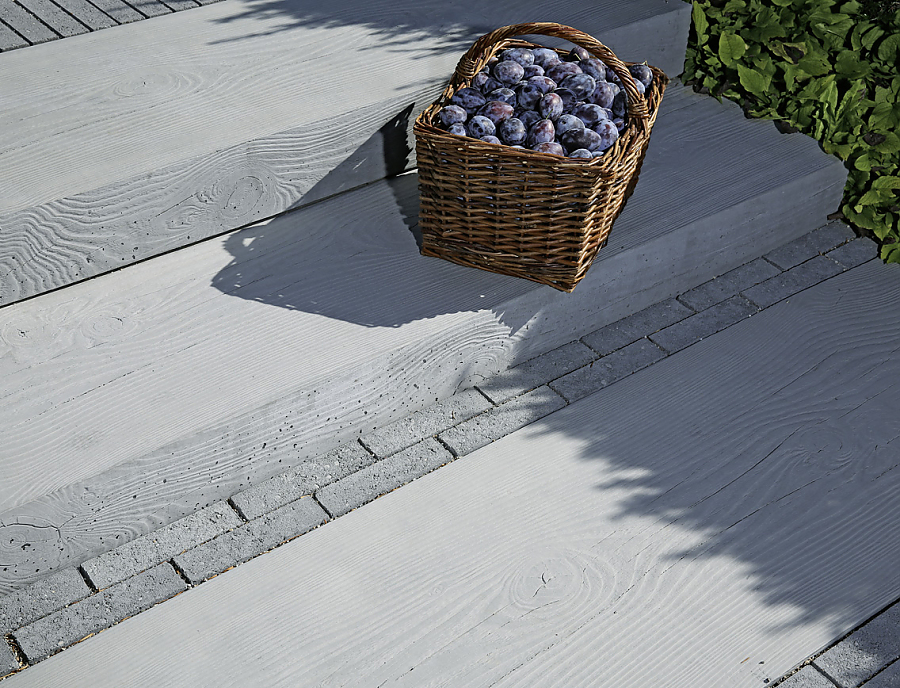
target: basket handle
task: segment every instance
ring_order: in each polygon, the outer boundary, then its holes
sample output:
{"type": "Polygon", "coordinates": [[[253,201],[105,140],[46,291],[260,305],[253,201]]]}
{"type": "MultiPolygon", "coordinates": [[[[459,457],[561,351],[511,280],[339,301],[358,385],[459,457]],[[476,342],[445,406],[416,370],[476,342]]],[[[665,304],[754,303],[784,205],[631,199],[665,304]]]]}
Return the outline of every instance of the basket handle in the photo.
{"type": "Polygon", "coordinates": [[[649,117],[645,100],[634,84],[633,78],[625,65],[610,49],[588,34],[567,26],[550,22],[536,22],[511,25],[499,28],[479,38],[461,58],[443,96],[446,100],[463,84],[469,82],[485,65],[491,53],[490,48],[501,41],[515,36],[535,34],[562,38],[582,47],[609,66],[619,78],[628,96],[628,112],[632,120],[640,123],[645,132],[649,130],[649,117]]]}

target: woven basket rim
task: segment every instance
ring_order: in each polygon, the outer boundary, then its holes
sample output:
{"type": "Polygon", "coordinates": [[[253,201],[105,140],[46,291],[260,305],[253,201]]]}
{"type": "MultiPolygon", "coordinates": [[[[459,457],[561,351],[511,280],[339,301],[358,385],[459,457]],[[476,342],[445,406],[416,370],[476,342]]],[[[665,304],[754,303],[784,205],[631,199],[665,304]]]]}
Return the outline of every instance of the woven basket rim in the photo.
{"type": "MultiPolygon", "coordinates": [[[[612,167],[611,159],[618,153],[626,153],[642,143],[650,134],[639,131],[635,122],[629,121],[612,146],[607,150],[610,154],[587,160],[545,153],[526,148],[517,149],[505,144],[498,144],[486,142],[471,137],[452,134],[432,123],[438,112],[459,89],[470,87],[471,81],[461,82],[457,89],[451,92],[444,92],[418,115],[414,122],[414,131],[436,138],[443,138],[448,142],[458,142],[462,145],[479,147],[486,146],[499,154],[516,156],[510,159],[533,159],[538,158],[549,163],[570,167],[574,170],[578,168],[591,168],[599,170],[612,167]],[[627,143],[627,148],[620,150],[623,143],[627,143]]],[[[622,62],[627,66],[639,64],[647,66],[653,74],[652,88],[654,92],[646,94],[659,97],[647,98],[648,114],[655,113],[661,101],[662,92],[668,84],[669,78],[662,70],[644,62],[622,62]]],[[[486,59],[509,47],[548,47],[522,39],[512,38],[501,41],[493,46],[486,59]]],[[[562,55],[566,53],[565,49],[555,48],[548,48],[562,55]]]]}

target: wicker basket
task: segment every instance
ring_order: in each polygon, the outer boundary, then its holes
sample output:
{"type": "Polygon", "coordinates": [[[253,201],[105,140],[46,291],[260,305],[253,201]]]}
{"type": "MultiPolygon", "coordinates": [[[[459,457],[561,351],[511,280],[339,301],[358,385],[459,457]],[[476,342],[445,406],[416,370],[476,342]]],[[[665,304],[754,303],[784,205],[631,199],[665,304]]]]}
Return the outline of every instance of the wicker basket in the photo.
{"type": "Polygon", "coordinates": [[[444,93],[416,119],[414,126],[421,202],[419,220],[423,237],[422,254],[442,258],[459,264],[532,280],[570,293],[586,273],[598,250],[606,243],[611,227],[634,188],[668,77],[661,70],[651,67],[654,79],[641,97],[626,66],[606,47],[586,33],[555,23],[529,23],[503,27],[481,37],[462,57],[444,93]],[[494,54],[508,47],[539,47],[532,43],[512,37],[535,34],[559,37],[581,46],[609,66],[619,77],[628,96],[627,125],[616,142],[603,156],[590,160],[565,158],[449,134],[435,125],[437,114],[457,90],[468,85],[494,54]]]}

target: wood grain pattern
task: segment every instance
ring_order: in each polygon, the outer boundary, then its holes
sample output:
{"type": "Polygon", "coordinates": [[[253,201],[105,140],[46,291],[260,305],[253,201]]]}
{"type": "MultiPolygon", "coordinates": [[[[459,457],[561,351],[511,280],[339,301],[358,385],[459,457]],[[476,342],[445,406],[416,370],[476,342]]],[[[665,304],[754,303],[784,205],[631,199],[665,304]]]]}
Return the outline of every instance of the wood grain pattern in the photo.
{"type": "Polygon", "coordinates": [[[645,687],[659,685],[752,688],[773,680],[900,595],[900,558],[895,545],[900,532],[900,423],[894,411],[900,401],[900,320],[896,305],[900,290],[892,268],[873,262],[819,285],[261,557],[253,560],[12,678],[11,687],[52,685],[62,677],[72,686],[243,685],[312,685],[645,687]],[[868,296],[873,285],[888,298],[876,305],[868,296]]]}
{"type": "MultiPolygon", "coordinates": [[[[464,268],[418,255],[413,233],[418,208],[415,174],[375,184],[247,229],[162,256],[119,272],[0,310],[0,451],[5,471],[0,490],[0,523],[34,533],[35,545],[6,551],[0,586],[16,587],[49,568],[70,563],[169,521],[212,499],[225,497],[247,481],[256,482],[344,439],[407,414],[515,363],[565,343],[643,307],[692,287],[806,230],[822,212],[812,194],[786,208],[776,202],[786,189],[776,169],[760,167],[775,186],[750,201],[766,210],[759,231],[749,232],[729,214],[709,214],[698,204],[685,226],[670,225],[668,207],[680,207],[683,199],[655,191],[669,186],[665,157],[657,170],[649,156],[646,174],[614,230],[622,246],[600,261],[573,294],[558,294],[528,282],[464,268]],[[650,199],[667,199],[652,225],[644,221],[640,212],[642,190],[650,199]],[[684,245],[721,242],[720,252],[684,253],[684,245]]],[[[720,151],[739,151],[764,131],[740,119],[722,133],[720,151]]],[[[830,180],[839,199],[844,171],[838,166],[792,181],[801,189],[830,180]]],[[[683,89],[672,88],[672,123],[702,100],[683,89]]],[[[683,130],[660,121],[656,133],[663,148],[683,130]]],[[[352,179],[352,172],[339,172],[333,185],[352,179]]],[[[695,157],[701,181],[705,158],[695,157]]],[[[334,189],[329,180],[316,189],[334,189]]]]}
{"type": "MultiPolygon", "coordinates": [[[[308,190],[398,113],[413,105],[422,109],[443,87],[462,51],[488,27],[510,22],[513,18],[487,6],[476,14],[463,2],[402,3],[345,1],[324,14],[309,0],[288,0],[264,13],[249,0],[236,1],[84,37],[76,46],[49,45],[47,51],[28,60],[9,54],[0,73],[0,91],[17,93],[9,119],[22,124],[0,131],[0,166],[9,171],[0,208],[0,306],[90,277],[159,253],[236,227],[299,204],[308,190]],[[225,208],[233,193],[250,205],[233,210],[225,208]],[[55,161],[50,174],[45,160],[55,161]],[[35,72],[49,75],[36,81],[35,72]]],[[[646,0],[626,6],[607,0],[588,12],[572,1],[557,7],[559,18],[675,73],[681,70],[689,11],[646,0]]],[[[379,178],[379,163],[354,171],[366,183],[379,178]]],[[[524,14],[537,12],[535,2],[516,9],[524,14]]]]}

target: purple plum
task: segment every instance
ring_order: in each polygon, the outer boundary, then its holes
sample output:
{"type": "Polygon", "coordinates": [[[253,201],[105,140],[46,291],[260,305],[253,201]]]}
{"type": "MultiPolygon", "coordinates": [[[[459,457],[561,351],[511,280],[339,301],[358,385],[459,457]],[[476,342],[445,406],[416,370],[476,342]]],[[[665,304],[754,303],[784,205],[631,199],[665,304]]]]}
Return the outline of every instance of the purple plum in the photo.
{"type": "Polygon", "coordinates": [[[614,85],[604,81],[598,81],[594,91],[590,98],[591,101],[601,107],[606,108],[610,108],[615,97],[614,85]]]}
{"type": "Polygon", "coordinates": [[[591,129],[583,128],[585,129],[573,129],[566,132],[561,136],[561,142],[569,152],[582,148],[592,151],[598,149],[602,143],[601,136],[591,129]]]}
{"type": "Polygon", "coordinates": [[[508,88],[499,88],[487,94],[489,100],[501,101],[509,104],[514,107],[517,105],[517,98],[515,92],[508,88]]]}
{"type": "Polygon", "coordinates": [[[440,110],[438,114],[441,124],[446,128],[457,123],[463,123],[467,120],[468,115],[465,109],[456,105],[447,105],[440,110]]]}
{"type": "Polygon", "coordinates": [[[555,128],[552,121],[548,119],[541,119],[530,128],[527,139],[527,144],[532,147],[540,143],[552,142],[555,137],[555,128]]]}
{"type": "Polygon", "coordinates": [[[578,99],[575,95],[575,93],[568,89],[564,88],[558,88],[553,92],[562,99],[563,103],[564,112],[568,112],[578,103],[578,99]]]}
{"type": "Polygon", "coordinates": [[[513,106],[505,102],[497,100],[487,101],[478,111],[477,115],[488,118],[495,125],[501,121],[509,118],[513,116],[514,110],[513,106]]]}
{"type": "Polygon", "coordinates": [[[585,60],[591,57],[591,53],[583,47],[579,46],[574,46],[567,56],[567,60],[572,62],[585,60]]]}
{"type": "Polygon", "coordinates": [[[561,62],[544,71],[547,76],[558,84],[567,77],[582,73],[581,69],[576,63],[570,62],[561,62]]]}
{"type": "Polygon", "coordinates": [[[647,65],[641,64],[636,64],[628,67],[630,74],[637,80],[641,82],[644,87],[649,86],[652,81],[653,73],[647,65]]]}
{"type": "Polygon", "coordinates": [[[579,148],[569,153],[569,157],[573,158],[582,159],[592,159],[593,155],[591,151],[587,149],[583,148],[579,148]]]}
{"type": "Polygon", "coordinates": [[[481,141],[495,144],[502,145],[500,140],[495,136],[491,135],[487,135],[480,138],[481,141]]]}
{"type": "Polygon", "coordinates": [[[563,114],[555,121],[555,127],[557,135],[560,136],[567,131],[574,129],[581,129],[585,127],[584,122],[577,116],[570,114],[563,114]]]}
{"type": "Polygon", "coordinates": [[[501,121],[497,126],[497,134],[501,141],[509,145],[518,145],[524,143],[527,137],[527,129],[524,123],[518,118],[513,117],[501,121]]]}
{"type": "Polygon", "coordinates": [[[527,79],[533,76],[544,76],[544,69],[539,65],[534,64],[524,67],[524,79],[527,79]]]}
{"type": "Polygon", "coordinates": [[[521,80],[524,75],[524,69],[522,65],[515,61],[511,60],[505,60],[499,62],[493,67],[492,72],[493,77],[504,84],[513,84],[521,80]]]}
{"type": "Polygon", "coordinates": [[[468,134],[465,125],[461,123],[456,123],[451,125],[447,129],[448,133],[453,134],[459,136],[467,136],[468,134]]]}
{"type": "Polygon", "coordinates": [[[546,76],[536,76],[528,78],[527,83],[538,87],[543,94],[553,91],[558,87],[558,83],[552,79],[546,76]]]}
{"type": "Polygon", "coordinates": [[[534,145],[531,149],[537,152],[546,153],[559,156],[565,156],[565,149],[557,142],[543,142],[534,145]]]}
{"type": "Polygon", "coordinates": [[[538,111],[543,119],[556,120],[563,112],[563,100],[555,93],[546,93],[541,99],[538,105],[538,111]]]}
{"type": "Polygon", "coordinates": [[[519,63],[524,68],[533,64],[535,60],[534,55],[530,49],[524,48],[514,48],[504,52],[503,59],[506,60],[511,60],[519,63]]]}
{"type": "Polygon", "coordinates": [[[591,126],[602,120],[608,119],[604,110],[598,105],[590,103],[582,103],[573,107],[572,114],[581,119],[586,126],[591,126]]]}
{"type": "Polygon", "coordinates": [[[589,75],[585,74],[577,74],[566,78],[560,83],[560,87],[570,90],[575,93],[577,100],[587,100],[593,93],[597,83],[595,79],[589,75]]]}
{"type": "Polygon", "coordinates": [[[541,119],[540,115],[534,110],[528,109],[524,110],[519,110],[515,116],[525,125],[526,129],[530,129],[533,125],[541,119]]]}
{"type": "Polygon", "coordinates": [[[596,80],[606,80],[606,65],[600,60],[594,57],[590,57],[579,62],[579,66],[585,74],[592,76],[596,80]]]}
{"type": "Polygon", "coordinates": [[[474,114],[486,101],[484,95],[476,89],[469,87],[465,87],[456,92],[450,99],[450,104],[460,106],[470,115],[474,114]]]}
{"type": "Polygon", "coordinates": [[[551,66],[561,61],[558,53],[552,49],[546,48],[531,49],[534,57],[534,64],[541,66],[546,70],[551,66]]]}
{"type": "Polygon", "coordinates": [[[466,126],[468,135],[474,138],[481,138],[490,135],[492,136],[496,134],[496,128],[494,122],[486,117],[479,115],[474,115],[469,121],[466,126]]]}
{"type": "Polygon", "coordinates": [[[615,124],[609,120],[605,120],[596,124],[593,129],[600,138],[600,145],[596,148],[600,150],[605,150],[611,147],[619,137],[619,132],[615,124]]]}
{"type": "Polygon", "coordinates": [[[527,83],[518,87],[516,91],[517,103],[518,107],[522,109],[531,109],[535,108],[544,94],[539,85],[530,83],[527,83]]]}

